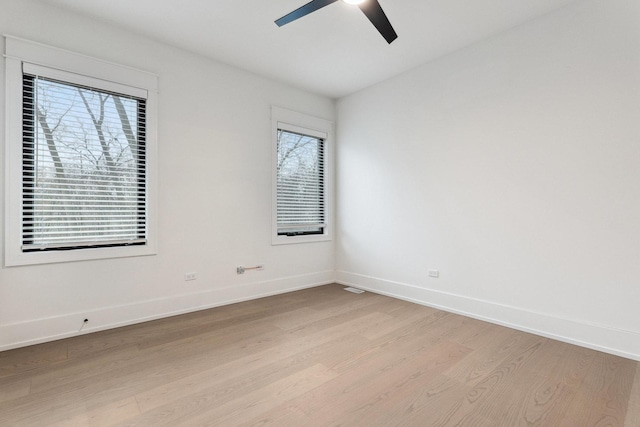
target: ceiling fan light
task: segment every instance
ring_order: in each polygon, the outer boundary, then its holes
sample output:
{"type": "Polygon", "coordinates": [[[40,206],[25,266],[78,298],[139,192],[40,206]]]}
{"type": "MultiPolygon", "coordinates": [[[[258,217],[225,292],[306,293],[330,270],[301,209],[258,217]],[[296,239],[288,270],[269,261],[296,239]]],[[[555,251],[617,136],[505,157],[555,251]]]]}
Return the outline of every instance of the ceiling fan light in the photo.
{"type": "Polygon", "coordinates": [[[343,0],[345,3],[353,5],[357,5],[362,3],[367,0],[343,0]]]}

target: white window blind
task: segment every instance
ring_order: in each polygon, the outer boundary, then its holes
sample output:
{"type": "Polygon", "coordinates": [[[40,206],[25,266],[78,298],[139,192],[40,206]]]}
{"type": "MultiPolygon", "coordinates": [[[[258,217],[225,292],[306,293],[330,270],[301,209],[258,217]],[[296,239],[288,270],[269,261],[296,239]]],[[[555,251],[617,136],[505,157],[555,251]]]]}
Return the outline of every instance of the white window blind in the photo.
{"type": "Polygon", "coordinates": [[[91,247],[145,244],[147,237],[146,168],[146,101],[139,91],[132,91],[135,95],[103,89],[112,86],[109,82],[87,85],[82,78],[76,79],[69,73],[69,80],[55,69],[48,74],[44,68],[25,64],[23,75],[22,251],[65,250],[91,247]]]}
{"type": "Polygon", "coordinates": [[[322,234],[326,226],[325,191],[325,138],[278,128],[277,135],[277,234],[287,236],[322,234]]]}

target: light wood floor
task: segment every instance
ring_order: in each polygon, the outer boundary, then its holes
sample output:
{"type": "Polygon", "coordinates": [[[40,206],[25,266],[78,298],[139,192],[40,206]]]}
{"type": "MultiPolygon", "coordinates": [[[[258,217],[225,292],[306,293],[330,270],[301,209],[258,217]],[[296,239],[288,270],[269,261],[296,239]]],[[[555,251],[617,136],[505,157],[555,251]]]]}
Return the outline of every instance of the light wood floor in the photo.
{"type": "Polygon", "coordinates": [[[550,426],[574,427],[605,426],[640,427],[640,367],[636,362],[371,293],[357,295],[343,291],[341,286],[331,285],[0,353],[0,426],[179,425],[244,426],[550,426]]]}

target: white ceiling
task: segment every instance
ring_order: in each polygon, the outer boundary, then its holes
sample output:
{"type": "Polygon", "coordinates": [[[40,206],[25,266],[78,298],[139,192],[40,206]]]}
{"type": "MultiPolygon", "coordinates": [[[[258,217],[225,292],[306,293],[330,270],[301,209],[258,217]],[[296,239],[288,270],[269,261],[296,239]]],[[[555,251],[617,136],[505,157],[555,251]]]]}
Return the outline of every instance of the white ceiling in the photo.
{"type": "Polygon", "coordinates": [[[358,8],[339,1],[280,28],[273,21],[304,4],[309,0],[40,0],[109,22],[175,46],[333,98],[349,94],[441,56],[550,12],[576,0],[379,0],[399,37],[389,46],[358,8]]]}

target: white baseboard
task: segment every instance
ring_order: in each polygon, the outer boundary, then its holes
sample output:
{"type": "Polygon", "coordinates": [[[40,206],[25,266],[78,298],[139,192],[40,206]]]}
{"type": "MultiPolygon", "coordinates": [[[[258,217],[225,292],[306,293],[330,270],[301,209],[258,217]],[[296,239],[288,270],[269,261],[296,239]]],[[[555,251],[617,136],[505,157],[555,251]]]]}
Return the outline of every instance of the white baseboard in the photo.
{"type": "Polygon", "coordinates": [[[334,283],[334,270],[272,280],[238,285],[198,292],[110,307],[17,323],[0,325],[0,352],[26,346],[119,327],[235,303],[327,284],[334,283]],[[90,319],[84,328],[80,329],[85,318],[90,319]]]}
{"type": "Polygon", "coordinates": [[[551,315],[487,301],[415,286],[344,271],[336,271],[336,280],[339,284],[350,286],[427,306],[493,323],[576,345],[640,361],[640,331],[628,331],[551,315]]]}

